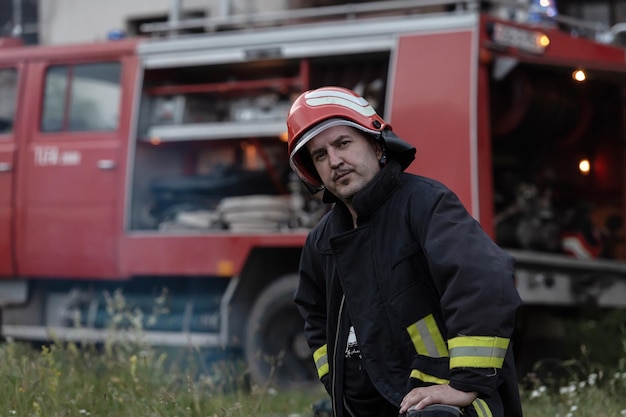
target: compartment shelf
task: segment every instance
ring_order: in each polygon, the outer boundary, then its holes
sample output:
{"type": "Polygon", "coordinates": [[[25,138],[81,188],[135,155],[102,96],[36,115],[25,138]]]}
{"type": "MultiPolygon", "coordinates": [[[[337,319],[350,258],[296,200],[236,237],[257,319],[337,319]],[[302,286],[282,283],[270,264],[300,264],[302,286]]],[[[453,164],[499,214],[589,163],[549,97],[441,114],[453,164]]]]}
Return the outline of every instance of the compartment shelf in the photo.
{"type": "Polygon", "coordinates": [[[164,142],[225,139],[236,139],[250,137],[278,137],[282,135],[286,132],[286,126],[285,121],[257,121],[248,123],[238,122],[200,123],[181,125],[159,125],[150,127],[146,135],[140,139],[144,142],[152,142],[157,141],[164,142]]]}
{"type": "Polygon", "coordinates": [[[254,80],[237,80],[213,83],[174,85],[151,87],[144,91],[151,96],[183,94],[210,93],[219,93],[224,94],[239,91],[267,90],[282,91],[287,91],[291,88],[303,89],[304,82],[301,77],[294,77],[290,78],[277,78],[254,80]]]}

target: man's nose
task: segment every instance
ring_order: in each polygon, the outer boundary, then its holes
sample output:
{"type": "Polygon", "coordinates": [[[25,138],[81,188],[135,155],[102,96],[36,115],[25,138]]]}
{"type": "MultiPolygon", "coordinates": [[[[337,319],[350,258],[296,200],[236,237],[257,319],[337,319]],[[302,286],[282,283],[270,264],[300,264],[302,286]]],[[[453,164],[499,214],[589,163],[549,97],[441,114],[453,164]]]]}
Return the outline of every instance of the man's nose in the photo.
{"type": "Polygon", "coordinates": [[[342,162],[343,164],[343,160],[339,154],[339,153],[334,150],[329,150],[328,153],[329,162],[331,167],[334,168],[338,167],[342,162]]]}

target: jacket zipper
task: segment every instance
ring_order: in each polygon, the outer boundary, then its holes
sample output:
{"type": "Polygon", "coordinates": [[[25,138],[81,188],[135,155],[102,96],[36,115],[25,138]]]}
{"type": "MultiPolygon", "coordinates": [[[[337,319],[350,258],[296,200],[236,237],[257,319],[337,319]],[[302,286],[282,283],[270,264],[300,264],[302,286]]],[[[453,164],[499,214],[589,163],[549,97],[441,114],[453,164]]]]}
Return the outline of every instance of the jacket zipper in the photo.
{"type": "MultiPolygon", "coordinates": [[[[340,328],[342,318],[345,298],[345,294],[344,294],[341,301],[340,306],[337,323],[334,345],[333,352],[334,358],[333,362],[335,366],[337,363],[336,357],[337,355],[337,350],[341,326],[340,328]]],[[[337,409],[336,387],[335,389],[336,381],[336,377],[337,373],[336,370],[333,370],[332,375],[331,387],[332,405],[333,416],[337,417],[337,409]]]]}

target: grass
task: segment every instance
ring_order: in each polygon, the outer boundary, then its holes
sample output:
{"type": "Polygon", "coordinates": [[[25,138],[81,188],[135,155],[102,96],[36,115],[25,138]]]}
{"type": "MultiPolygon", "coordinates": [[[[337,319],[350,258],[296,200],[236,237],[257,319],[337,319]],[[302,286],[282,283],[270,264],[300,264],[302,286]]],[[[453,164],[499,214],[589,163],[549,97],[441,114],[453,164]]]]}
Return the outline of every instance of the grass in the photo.
{"type": "Polygon", "coordinates": [[[303,392],[277,392],[267,387],[249,387],[235,362],[219,362],[209,369],[199,370],[195,363],[186,358],[184,369],[177,364],[181,361],[168,360],[167,354],[155,350],[124,346],[108,346],[103,349],[90,346],[77,347],[73,344],[44,346],[39,352],[28,344],[6,343],[0,346],[0,416],[51,416],[109,416],[113,417],[180,416],[256,416],[310,414],[312,399],[321,397],[323,391],[303,392]]]}
{"type": "Polygon", "coordinates": [[[541,417],[545,416],[566,417],[621,417],[626,416],[626,372],[617,371],[611,374],[602,373],[590,373],[586,379],[574,379],[558,386],[554,385],[550,386],[538,382],[533,389],[522,390],[523,406],[526,417],[541,417]]]}
{"type": "MultiPolygon", "coordinates": [[[[0,344],[0,417],[225,417],[313,417],[312,404],[327,398],[321,384],[308,390],[276,391],[269,384],[262,386],[249,384],[244,364],[234,359],[207,361],[206,353],[194,349],[160,350],[135,342],[123,342],[107,341],[103,346],[88,344],[80,346],[73,343],[53,343],[39,348],[29,344],[7,341],[0,344]]],[[[526,376],[520,388],[525,417],[626,417],[626,310],[618,310],[598,320],[578,321],[566,334],[572,335],[572,345],[578,345],[579,353],[575,359],[564,361],[547,360],[537,363],[533,372],[526,376]]],[[[141,332],[142,324],[136,313],[121,305],[112,311],[112,328],[141,332]]],[[[120,294],[112,300],[123,300],[120,294]]]]}
{"type": "MultiPolygon", "coordinates": [[[[35,349],[32,345],[6,342],[0,346],[0,416],[39,417],[85,416],[96,417],[131,417],[165,416],[214,417],[312,416],[311,404],[325,397],[321,386],[307,391],[277,392],[269,387],[251,386],[245,382],[245,369],[235,361],[219,361],[210,366],[202,364],[202,356],[197,351],[187,351],[178,358],[170,358],[167,353],[135,345],[107,345],[103,347],[85,346],[79,347],[74,344],[54,344],[35,349]]],[[[530,380],[522,390],[525,417],[555,416],[564,417],[626,417],[626,372],[617,370],[612,372],[592,372],[582,379],[578,370],[573,372],[570,382],[530,380]]],[[[563,368],[575,368],[576,361],[562,364],[563,368]]]]}
{"type": "Polygon", "coordinates": [[[562,320],[565,337],[562,345],[572,359],[567,360],[545,359],[535,364],[534,371],[525,376],[522,392],[523,404],[526,417],[541,417],[545,416],[566,417],[626,417],[626,309],[616,309],[602,312],[589,312],[584,318],[580,316],[562,320]]]}

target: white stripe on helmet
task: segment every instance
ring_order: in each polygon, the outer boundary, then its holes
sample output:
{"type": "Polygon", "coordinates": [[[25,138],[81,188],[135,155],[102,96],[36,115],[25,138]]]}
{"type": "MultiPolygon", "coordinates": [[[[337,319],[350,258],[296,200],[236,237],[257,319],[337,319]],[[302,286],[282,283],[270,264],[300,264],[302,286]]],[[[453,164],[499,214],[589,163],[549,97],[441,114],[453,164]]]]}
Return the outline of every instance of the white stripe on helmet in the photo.
{"type": "Polygon", "coordinates": [[[369,117],[377,113],[368,102],[363,98],[354,96],[343,92],[327,91],[313,91],[305,95],[305,99],[308,106],[315,107],[330,104],[339,105],[355,111],[364,116],[369,117]]]}

